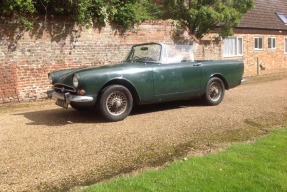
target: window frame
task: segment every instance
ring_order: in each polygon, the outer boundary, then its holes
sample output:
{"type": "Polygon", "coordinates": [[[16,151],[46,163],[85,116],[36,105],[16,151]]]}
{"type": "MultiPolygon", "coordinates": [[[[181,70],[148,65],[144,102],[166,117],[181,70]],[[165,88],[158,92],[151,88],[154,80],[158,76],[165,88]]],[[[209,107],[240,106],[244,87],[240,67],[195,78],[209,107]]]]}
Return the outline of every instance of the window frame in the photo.
{"type": "Polygon", "coordinates": [[[264,38],[262,37],[254,37],[254,50],[257,51],[262,51],[264,48],[264,38]],[[260,49],[260,42],[259,40],[258,43],[258,48],[256,48],[256,41],[257,39],[260,40],[261,38],[262,46],[260,49]]]}
{"type": "Polygon", "coordinates": [[[277,45],[276,38],[277,37],[268,37],[268,49],[271,50],[275,50],[277,45]],[[269,47],[269,41],[271,38],[271,47],[269,47]]]}
{"type": "Polygon", "coordinates": [[[236,51],[235,49],[236,52],[235,55],[226,55],[225,48],[225,41],[224,44],[224,48],[223,57],[227,58],[232,57],[242,57],[243,55],[243,50],[244,50],[243,46],[244,42],[243,41],[243,37],[238,37],[233,36],[225,38],[228,39],[235,39],[235,43],[236,43],[235,47],[236,51]],[[238,41],[239,43],[241,40],[241,50],[240,47],[238,41]]]}
{"type": "Polygon", "coordinates": [[[287,24],[287,18],[284,13],[276,12],[277,15],[286,26],[287,24]]]}

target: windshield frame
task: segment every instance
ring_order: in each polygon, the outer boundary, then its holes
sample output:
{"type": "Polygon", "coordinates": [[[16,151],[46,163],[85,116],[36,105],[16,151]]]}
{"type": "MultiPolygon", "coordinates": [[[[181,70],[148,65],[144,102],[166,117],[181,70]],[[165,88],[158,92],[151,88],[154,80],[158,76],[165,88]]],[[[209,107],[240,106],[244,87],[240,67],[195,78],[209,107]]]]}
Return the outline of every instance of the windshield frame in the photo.
{"type": "Polygon", "coordinates": [[[152,43],[146,43],[133,45],[127,56],[125,60],[127,62],[137,62],[152,63],[162,63],[162,55],[163,45],[160,43],[150,42],[152,43]],[[160,47],[159,60],[155,61],[156,60],[137,60],[129,59],[133,53],[133,51],[135,47],[145,46],[147,45],[159,45],[160,47]]]}

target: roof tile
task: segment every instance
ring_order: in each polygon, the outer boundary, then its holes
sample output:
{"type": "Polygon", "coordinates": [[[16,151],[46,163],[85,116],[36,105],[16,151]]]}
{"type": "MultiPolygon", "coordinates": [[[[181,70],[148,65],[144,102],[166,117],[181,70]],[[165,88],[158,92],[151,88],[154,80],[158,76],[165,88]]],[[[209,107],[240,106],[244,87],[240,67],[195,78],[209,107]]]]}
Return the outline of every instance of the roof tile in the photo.
{"type": "Polygon", "coordinates": [[[282,13],[287,17],[287,1],[285,0],[254,0],[255,5],[253,10],[250,11],[244,15],[239,26],[239,28],[247,28],[268,29],[287,30],[287,25],[285,25],[279,17],[278,18],[277,12],[282,13]]]}

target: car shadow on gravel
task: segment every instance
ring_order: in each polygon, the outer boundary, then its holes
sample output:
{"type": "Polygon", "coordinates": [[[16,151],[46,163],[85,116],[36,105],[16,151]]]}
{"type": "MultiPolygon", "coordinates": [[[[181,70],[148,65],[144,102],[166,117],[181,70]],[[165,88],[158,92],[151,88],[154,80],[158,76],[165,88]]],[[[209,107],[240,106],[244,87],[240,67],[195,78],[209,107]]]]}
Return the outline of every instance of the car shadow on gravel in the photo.
{"type": "Polygon", "coordinates": [[[182,108],[191,107],[202,107],[206,106],[204,102],[200,99],[199,98],[196,98],[187,100],[174,101],[166,102],[154,104],[144,105],[136,106],[134,107],[132,113],[129,115],[137,115],[147,113],[151,113],[156,112],[169,110],[182,108]]]}
{"type": "MultiPolygon", "coordinates": [[[[54,126],[58,126],[77,123],[110,123],[100,116],[100,114],[95,110],[81,111],[77,111],[71,108],[68,109],[68,110],[60,108],[59,109],[55,109],[30,112],[14,114],[15,115],[21,115],[33,122],[26,123],[29,125],[39,125],[54,126]]],[[[169,110],[188,107],[200,106],[204,106],[204,103],[200,100],[195,99],[191,100],[188,100],[168,102],[150,105],[134,106],[132,113],[129,115],[139,115],[143,114],[156,112],[169,110]]]]}
{"type": "Polygon", "coordinates": [[[93,110],[85,111],[77,111],[70,108],[69,110],[59,108],[59,109],[46,110],[40,111],[22,113],[14,114],[15,115],[21,115],[33,122],[26,123],[28,124],[26,125],[39,125],[54,126],[58,126],[77,123],[103,123],[105,122],[103,118],[101,118],[97,111],[93,110]]]}

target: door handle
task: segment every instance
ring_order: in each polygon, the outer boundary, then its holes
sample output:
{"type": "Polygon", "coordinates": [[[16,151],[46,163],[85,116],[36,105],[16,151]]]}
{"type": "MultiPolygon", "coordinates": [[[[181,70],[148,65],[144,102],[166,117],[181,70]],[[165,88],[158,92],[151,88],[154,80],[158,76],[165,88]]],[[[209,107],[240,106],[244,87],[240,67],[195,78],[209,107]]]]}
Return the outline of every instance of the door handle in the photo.
{"type": "Polygon", "coordinates": [[[203,64],[199,63],[195,63],[195,64],[192,65],[194,66],[201,66],[203,64]]]}

